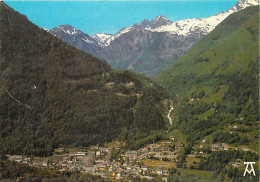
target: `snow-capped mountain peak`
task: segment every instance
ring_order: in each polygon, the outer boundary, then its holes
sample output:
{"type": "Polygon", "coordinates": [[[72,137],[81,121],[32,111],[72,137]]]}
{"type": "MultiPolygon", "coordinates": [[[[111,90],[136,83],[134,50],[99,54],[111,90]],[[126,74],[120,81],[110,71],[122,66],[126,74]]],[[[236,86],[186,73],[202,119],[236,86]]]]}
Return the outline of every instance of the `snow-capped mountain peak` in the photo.
{"type": "Polygon", "coordinates": [[[96,41],[100,43],[98,44],[102,47],[108,46],[107,45],[108,40],[112,38],[113,36],[114,35],[103,33],[99,33],[92,36],[92,38],[96,40],[96,41]]]}
{"type": "MultiPolygon", "coordinates": [[[[153,32],[168,32],[172,34],[187,36],[197,31],[205,35],[209,33],[211,31],[228,16],[233,13],[241,10],[247,7],[259,5],[259,1],[257,0],[239,0],[235,6],[225,12],[220,13],[216,15],[206,18],[199,18],[187,19],[170,23],[160,26],[154,28],[152,27],[146,28],[146,30],[149,30],[153,32]]],[[[159,17],[155,19],[162,19],[159,15],[159,17]]]]}
{"type": "Polygon", "coordinates": [[[156,17],[151,21],[145,19],[141,23],[135,24],[129,27],[122,29],[114,35],[102,34],[98,34],[91,36],[99,42],[102,47],[108,46],[112,42],[123,34],[127,33],[135,29],[141,29],[148,30],[154,32],[167,32],[174,35],[187,36],[195,32],[205,35],[211,31],[228,16],[233,13],[241,10],[249,6],[259,5],[259,0],[239,0],[235,6],[225,12],[220,13],[216,15],[206,18],[196,18],[188,19],[172,22],[164,16],[161,15],[156,17]]]}
{"type": "Polygon", "coordinates": [[[165,17],[160,15],[161,16],[158,16],[154,19],[151,21],[150,28],[155,29],[153,28],[157,28],[159,27],[168,25],[172,23],[170,20],[165,17]]]}
{"type": "Polygon", "coordinates": [[[145,19],[140,23],[136,24],[133,24],[132,26],[125,28],[123,28],[118,32],[114,35],[106,34],[105,33],[99,34],[101,33],[93,35],[92,38],[93,38],[99,42],[102,44],[99,44],[103,47],[107,46],[113,41],[117,38],[121,36],[123,34],[127,33],[132,30],[137,29],[144,29],[151,28],[153,29],[164,25],[168,25],[172,22],[165,17],[163,16],[158,16],[150,22],[149,20],[145,19]]]}
{"type": "Polygon", "coordinates": [[[81,49],[82,45],[86,44],[87,47],[99,47],[99,41],[96,41],[95,39],[81,31],[70,25],[62,25],[49,30],[48,32],[58,37],[63,37],[62,39],[67,42],[71,45],[75,46],[76,48],[81,49]]]}
{"type": "Polygon", "coordinates": [[[55,31],[59,32],[57,31],[62,31],[67,34],[74,35],[74,34],[78,34],[82,31],[78,30],[72,26],[70,25],[62,25],[57,27],[56,27],[53,29],[51,30],[55,32],[55,31]]]}
{"type": "MultiPolygon", "coordinates": [[[[204,18],[196,18],[188,19],[172,22],[165,17],[160,15],[156,17],[150,21],[145,19],[141,22],[137,24],[133,24],[133,25],[129,27],[123,28],[114,35],[103,33],[99,33],[94,35],[89,38],[83,39],[90,44],[92,42],[97,45],[101,47],[105,47],[111,45],[109,44],[122,35],[136,29],[147,30],[153,32],[167,32],[174,35],[187,36],[196,32],[205,35],[211,31],[221,22],[228,16],[233,13],[241,10],[249,6],[254,6],[259,5],[259,0],[238,0],[236,5],[230,9],[226,11],[210,17],[204,18]],[[91,37],[94,40],[90,40],[91,37]]],[[[61,31],[69,35],[85,34],[84,33],[70,25],[62,25],[49,31],[51,31],[54,34],[61,31]]]]}
{"type": "Polygon", "coordinates": [[[244,8],[250,6],[254,6],[259,5],[259,0],[239,0],[238,2],[239,6],[240,4],[242,8],[243,6],[244,8]]]}
{"type": "Polygon", "coordinates": [[[167,23],[172,22],[164,16],[160,15],[158,16],[151,21],[152,24],[159,22],[162,23],[167,23]]]}

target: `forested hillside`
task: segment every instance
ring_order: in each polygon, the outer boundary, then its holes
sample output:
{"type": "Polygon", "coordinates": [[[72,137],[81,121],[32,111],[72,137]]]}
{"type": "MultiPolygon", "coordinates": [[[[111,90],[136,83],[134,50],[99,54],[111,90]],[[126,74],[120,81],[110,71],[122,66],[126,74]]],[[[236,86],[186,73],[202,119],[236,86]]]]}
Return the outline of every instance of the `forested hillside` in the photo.
{"type": "Polygon", "coordinates": [[[175,107],[173,116],[174,120],[174,127],[181,129],[183,133],[189,135],[188,139],[191,141],[199,140],[206,136],[213,142],[224,142],[230,144],[244,145],[258,152],[259,140],[259,135],[258,131],[259,121],[259,6],[256,7],[250,7],[231,15],[220,24],[210,34],[205,37],[176,62],[160,74],[157,79],[169,92],[175,101],[175,107]]]}
{"type": "Polygon", "coordinates": [[[68,45],[32,23],[25,17],[1,2],[0,38],[1,42],[0,73],[0,145],[1,151],[9,155],[14,153],[45,156],[50,155],[54,148],[61,146],[86,146],[116,139],[120,136],[123,141],[134,136],[138,131],[148,135],[152,130],[164,129],[165,123],[160,107],[161,101],[167,97],[164,89],[150,80],[127,71],[121,72],[113,70],[105,63],[68,45]]]}

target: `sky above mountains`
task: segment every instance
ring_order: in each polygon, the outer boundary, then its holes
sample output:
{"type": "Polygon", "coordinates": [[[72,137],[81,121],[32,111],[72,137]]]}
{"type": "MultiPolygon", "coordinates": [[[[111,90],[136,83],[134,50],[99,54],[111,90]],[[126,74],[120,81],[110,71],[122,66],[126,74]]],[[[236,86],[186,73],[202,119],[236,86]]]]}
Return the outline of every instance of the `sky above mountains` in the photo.
{"type": "Polygon", "coordinates": [[[19,12],[26,15],[29,19],[31,21],[40,27],[48,29],[51,29],[57,26],[69,24],[82,31],[91,35],[98,33],[105,33],[114,34],[122,28],[127,27],[135,23],[139,23],[145,19],[151,20],[157,16],[162,15],[173,21],[181,20],[189,18],[204,18],[227,10],[236,4],[237,0],[229,1],[203,1],[200,0],[196,1],[73,1],[5,1],[5,3],[19,12]]]}

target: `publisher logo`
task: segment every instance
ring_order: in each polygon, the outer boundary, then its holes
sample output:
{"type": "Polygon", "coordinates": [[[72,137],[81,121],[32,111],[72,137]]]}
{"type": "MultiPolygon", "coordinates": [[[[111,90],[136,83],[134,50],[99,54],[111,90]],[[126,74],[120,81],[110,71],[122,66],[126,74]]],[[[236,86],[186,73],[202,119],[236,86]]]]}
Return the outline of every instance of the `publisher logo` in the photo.
{"type": "Polygon", "coordinates": [[[245,176],[247,172],[249,174],[249,176],[252,172],[255,177],[255,173],[254,169],[253,164],[255,164],[255,162],[244,162],[244,163],[246,166],[243,176],[245,176]]]}

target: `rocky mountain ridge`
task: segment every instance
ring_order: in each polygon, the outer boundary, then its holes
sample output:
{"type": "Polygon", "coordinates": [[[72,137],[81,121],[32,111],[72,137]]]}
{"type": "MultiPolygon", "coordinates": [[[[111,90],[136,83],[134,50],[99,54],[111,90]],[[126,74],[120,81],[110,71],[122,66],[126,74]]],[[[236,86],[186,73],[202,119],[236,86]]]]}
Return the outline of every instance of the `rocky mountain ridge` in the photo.
{"type": "Polygon", "coordinates": [[[143,20],[143,22],[122,29],[114,35],[112,35],[101,33],[91,36],[87,35],[82,38],[76,34],[69,34],[75,31],[73,27],[66,36],[66,31],[61,34],[54,29],[50,30],[50,32],[71,45],[92,55],[108,62],[113,67],[119,69],[126,69],[145,74],[149,76],[155,76],[166,67],[173,62],[174,62],[197,42],[210,32],[221,22],[228,16],[233,13],[241,10],[249,6],[254,6],[259,4],[258,0],[239,0],[237,4],[229,10],[207,18],[197,18],[181,20],[181,21],[172,22],[164,16],[158,16],[151,21],[147,20],[143,20]]]}

